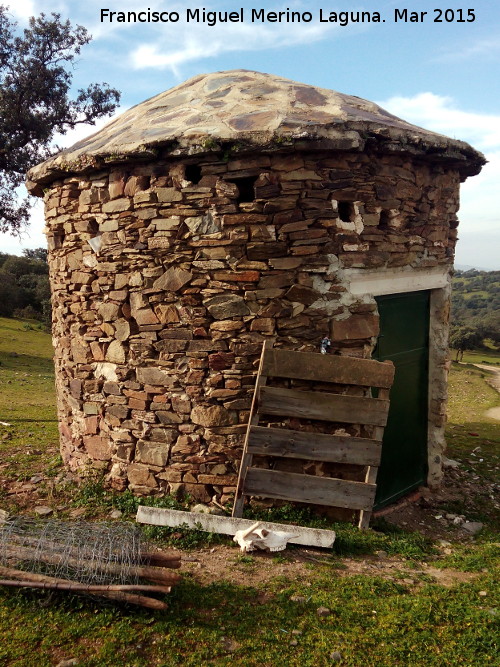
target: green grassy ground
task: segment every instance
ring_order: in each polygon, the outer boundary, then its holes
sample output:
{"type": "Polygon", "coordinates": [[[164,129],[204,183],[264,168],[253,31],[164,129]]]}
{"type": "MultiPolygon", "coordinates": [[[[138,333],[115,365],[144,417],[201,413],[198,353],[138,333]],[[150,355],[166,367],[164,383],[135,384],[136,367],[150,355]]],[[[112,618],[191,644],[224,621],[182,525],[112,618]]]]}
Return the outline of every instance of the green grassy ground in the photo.
{"type": "Polygon", "coordinates": [[[0,318],[0,421],[8,423],[10,426],[0,426],[0,463],[6,465],[3,471],[4,475],[18,479],[29,479],[39,467],[40,460],[46,466],[48,452],[57,461],[58,434],[55,404],[54,375],[51,338],[49,334],[39,329],[39,325],[31,322],[0,318]]]}
{"type": "MultiPolygon", "coordinates": [[[[495,365],[500,365],[500,352],[496,352],[492,350],[486,350],[482,351],[470,351],[464,352],[462,362],[465,363],[475,364],[479,363],[495,365]]],[[[453,360],[455,357],[455,353],[453,353],[453,360]]]]}
{"type": "MultiPolygon", "coordinates": [[[[76,658],[82,667],[177,665],[319,666],[337,664],[357,666],[483,666],[500,664],[498,644],[498,533],[494,532],[492,501],[486,493],[476,505],[474,488],[466,487],[462,501],[451,509],[485,521],[486,527],[479,536],[452,542],[444,553],[437,539],[422,536],[419,531],[401,530],[379,519],[374,528],[363,533],[348,525],[336,524],[337,538],[332,553],[324,552],[308,563],[299,579],[286,576],[286,565],[295,559],[293,548],[270,560],[277,573],[250,587],[249,574],[258,570],[263,562],[258,555],[239,556],[234,548],[226,567],[241,571],[241,584],[220,581],[202,586],[189,571],[168,597],[170,606],[167,612],[152,612],[56,593],[0,588],[0,665],[16,667],[50,667],[64,658],[76,658]],[[385,553],[391,562],[390,578],[382,569],[380,575],[351,573],[348,564],[377,563],[376,553],[385,553]],[[428,564],[449,574],[453,582],[446,586],[430,573],[428,564]],[[330,610],[323,616],[317,615],[320,607],[330,610]]],[[[12,424],[0,427],[0,508],[29,513],[32,506],[8,490],[39,472],[53,476],[62,470],[58,457],[50,337],[41,331],[26,329],[22,322],[0,319],[0,420],[12,424]]],[[[469,476],[485,487],[498,477],[498,422],[484,418],[484,410],[500,403],[498,395],[484,382],[484,373],[473,367],[453,365],[450,381],[449,457],[459,460],[469,476]]],[[[67,483],[37,484],[37,499],[54,507],[56,516],[66,519],[75,508],[84,508],[89,518],[108,516],[112,506],[122,509],[125,518],[132,518],[137,502],[130,494],[114,495],[97,480],[80,487],[67,483]]],[[[209,537],[196,535],[173,542],[182,548],[202,544],[210,548],[209,537]]],[[[290,509],[281,511],[281,518],[294,521],[311,519],[290,509]]],[[[166,544],[172,537],[155,528],[149,532],[166,544]]]]}
{"type": "Polygon", "coordinates": [[[447,430],[447,439],[450,455],[460,460],[467,469],[493,482],[499,480],[500,450],[500,421],[484,415],[486,411],[499,405],[499,393],[484,381],[489,375],[473,366],[453,363],[449,381],[449,414],[447,430]]]}

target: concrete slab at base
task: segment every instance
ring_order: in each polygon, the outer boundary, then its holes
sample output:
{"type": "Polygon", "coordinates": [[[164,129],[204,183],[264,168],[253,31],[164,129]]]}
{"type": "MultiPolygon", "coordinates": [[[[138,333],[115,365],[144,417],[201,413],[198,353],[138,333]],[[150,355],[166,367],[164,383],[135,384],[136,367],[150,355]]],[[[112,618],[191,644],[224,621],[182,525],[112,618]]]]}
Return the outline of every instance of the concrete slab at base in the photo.
{"type": "MultiPolygon", "coordinates": [[[[189,512],[142,506],[138,506],[136,522],[169,527],[179,527],[184,526],[209,532],[233,535],[239,530],[247,528],[256,523],[256,521],[246,519],[189,512]]],[[[290,543],[306,546],[322,548],[332,548],[336,535],[334,531],[261,521],[262,526],[269,530],[290,532],[291,527],[298,537],[290,539],[290,543]]]]}

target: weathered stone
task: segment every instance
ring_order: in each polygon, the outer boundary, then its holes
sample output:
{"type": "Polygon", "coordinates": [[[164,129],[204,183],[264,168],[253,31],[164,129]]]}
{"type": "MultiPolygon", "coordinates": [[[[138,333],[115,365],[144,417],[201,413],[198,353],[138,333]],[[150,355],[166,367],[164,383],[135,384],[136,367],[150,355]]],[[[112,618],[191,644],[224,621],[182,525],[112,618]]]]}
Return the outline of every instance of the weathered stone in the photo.
{"type": "Polygon", "coordinates": [[[281,242],[268,242],[270,243],[256,244],[251,243],[247,245],[247,257],[252,260],[262,260],[277,257],[283,257],[287,255],[287,247],[285,243],[281,242]]]}
{"type": "Polygon", "coordinates": [[[145,465],[135,463],[128,466],[127,471],[127,476],[130,483],[136,486],[144,486],[149,488],[153,488],[157,487],[157,483],[153,475],[145,465]]]}
{"type": "Polygon", "coordinates": [[[147,464],[163,467],[167,464],[170,449],[170,445],[164,443],[139,440],[136,446],[136,461],[147,464]]]}
{"type": "Polygon", "coordinates": [[[150,307],[149,304],[140,292],[132,292],[130,295],[130,299],[131,315],[136,321],[139,326],[158,323],[158,319],[150,307]]]}
{"type": "Polygon", "coordinates": [[[110,460],[112,455],[110,443],[106,438],[96,435],[91,436],[84,436],[83,440],[85,449],[90,457],[97,460],[110,460]]]}
{"type": "Polygon", "coordinates": [[[171,411],[157,411],[156,414],[158,418],[162,424],[178,424],[183,421],[181,417],[175,412],[171,411]]]}
{"type": "Polygon", "coordinates": [[[158,202],[175,202],[182,201],[182,193],[174,188],[159,188],[155,190],[157,196],[158,202]]]}
{"type": "Polygon", "coordinates": [[[227,294],[220,294],[205,301],[205,306],[213,317],[220,320],[232,317],[236,317],[244,315],[248,315],[250,311],[243,298],[239,295],[227,294]]]}
{"type": "Polygon", "coordinates": [[[157,386],[171,386],[174,384],[175,380],[169,372],[156,368],[140,367],[136,369],[137,382],[157,386]]]}
{"type": "Polygon", "coordinates": [[[123,346],[119,340],[115,340],[110,343],[106,352],[106,360],[113,363],[120,364],[125,363],[125,350],[123,346]]]}
{"type": "Polygon", "coordinates": [[[89,346],[82,341],[75,339],[71,339],[71,350],[73,361],[76,363],[86,363],[90,358],[90,350],[89,346]]]}
{"type": "Polygon", "coordinates": [[[193,499],[205,503],[211,502],[211,495],[208,491],[204,485],[198,483],[194,484],[189,484],[183,483],[183,492],[188,495],[193,499]]]}
{"type": "Polygon", "coordinates": [[[117,231],[119,227],[119,225],[118,220],[108,220],[104,222],[102,222],[99,226],[99,231],[102,232],[106,232],[117,231]]]}
{"type": "Polygon", "coordinates": [[[152,440],[156,442],[160,442],[168,444],[172,444],[175,440],[177,436],[177,431],[172,429],[152,427],[149,434],[152,440]]]}
{"type": "Polygon", "coordinates": [[[237,282],[257,282],[260,278],[260,273],[257,271],[250,271],[228,272],[219,272],[214,273],[215,280],[237,282]]]}
{"type": "Polygon", "coordinates": [[[82,390],[82,384],[81,380],[76,379],[72,379],[74,380],[71,380],[69,385],[70,389],[70,392],[73,397],[77,399],[81,398],[82,390]]]}
{"type": "Polygon", "coordinates": [[[227,475],[203,474],[198,476],[198,481],[199,483],[224,486],[236,486],[238,479],[238,475],[227,475]]]}
{"type": "Polygon", "coordinates": [[[236,331],[242,328],[243,324],[242,320],[223,320],[221,321],[216,321],[211,323],[210,328],[211,331],[218,331],[227,332],[236,331]]]}
{"type": "Polygon", "coordinates": [[[165,324],[179,322],[180,320],[179,315],[175,306],[174,305],[158,304],[154,309],[156,315],[159,321],[160,322],[165,324]]]}
{"type": "Polygon", "coordinates": [[[221,406],[215,405],[210,406],[196,405],[191,412],[191,421],[196,424],[206,427],[223,426],[233,423],[233,421],[229,412],[221,406]]]}
{"type": "Polygon", "coordinates": [[[250,331],[259,331],[263,333],[270,334],[274,333],[275,326],[275,322],[274,318],[257,318],[251,322],[250,331]]]}
{"type": "Polygon", "coordinates": [[[43,505],[42,505],[34,507],[34,511],[37,515],[41,517],[45,517],[49,516],[54,513],[53,512],[53,508],[43,505]]]}
{"type": "Polygon", "coordinates": [[[113,405],[107,407],[106,411],[106,415],[112,415],[116,417],[120,420],[126,419],[129,413],[129,409],[123,405],[113,405]]]}
{"type": "Polygon", "coordinates": [[[229,225],[229,226],[236,225],[244,225],[248,224],[257,223],[267,222],[267,216],[261,214],[241,213],[231,215],[223,215],[223,222],[224,226],[229,225]]]}
{"type": "Polygon", "coordinates": [[[316,301],[321,295],[315,290],[311,288],[301,285],[295,285],[286,292],[285,297],[290,301],[298,302],[303,303],[306,305],[310,305],[316,301]]]}
{"type": "Polygon", "coordinates": [[[345,320],[334,320],[332,323],[332,339],[336,341],[344,341],[362,339],[378,336],[379,332],[379,319],[374,315],[354,315],[345,320]]]}
{"type": "Polygon", "coordinates": [[[157,231],[171,231],[175,230],[179,228],[182,219],[178,216],[163,218],[157,218],[152,221],[154,224],[157,231]]]}
{"type": "Polygon", "coordinates": [[[190,272],[177,267],[170,267],[164,274],[153,283],[153,289],[157,290],[178,291],[186,284],[192,280],[193,274],[190,272]]]}
{"type": "Polygon", "coordinates": [[[121,198],[112,200],[103,204],[102,209],[104,213],[116,213],[130,210],[132,207],[132,201],[128,198],[121,198]]]}
{"type": "Polygon", "coordinates": [[[219,352],[214,354],[209,355],[208,361],[209,363],[209,367],[213,370],[223,370],[231,367],[235,360],[235,356],[233,352],[219,352]]]}
{"type": "Polygon", "coordinates": [[[119,319],[113,323],[115,328],[115,337],[117,341],[124,341],[128,339],[130,335],[130,325],[128,321],[124,319],[119,319]]]}

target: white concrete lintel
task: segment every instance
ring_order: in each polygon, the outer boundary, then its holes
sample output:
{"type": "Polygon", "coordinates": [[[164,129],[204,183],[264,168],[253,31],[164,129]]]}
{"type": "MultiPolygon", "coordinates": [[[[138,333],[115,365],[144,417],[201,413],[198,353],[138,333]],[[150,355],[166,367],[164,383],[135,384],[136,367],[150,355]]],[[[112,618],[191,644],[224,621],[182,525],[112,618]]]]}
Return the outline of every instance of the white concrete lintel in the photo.
{"type": "Polygon", "coordinates": [[[344,275],[350,283],[350,293],[357,295],[370,295],[374,296],[443,288],[447,287],[450,281],[450,266],[427,269],[392,269],[376,270],[348,269],[344,270],[344,275]]]}
{"type": "MultiPolygon", "coordinates": [[[[169,527],[180,527],[186,525],[190,528],[202,530],[207,532],[233,535],[239,530],[248,528],[257,522],[253,520],[208,514],[181,511],[143,506],[138,506],[136,522],[169,527]]],[[[268,530],[272,530],[288,532],[292,529],[297,535],[288,541],[299,545],[323,548],[332,548],[336,536],[335,531],[303,527],[299,526],[262,521],[261,525],[268,530]]]]}

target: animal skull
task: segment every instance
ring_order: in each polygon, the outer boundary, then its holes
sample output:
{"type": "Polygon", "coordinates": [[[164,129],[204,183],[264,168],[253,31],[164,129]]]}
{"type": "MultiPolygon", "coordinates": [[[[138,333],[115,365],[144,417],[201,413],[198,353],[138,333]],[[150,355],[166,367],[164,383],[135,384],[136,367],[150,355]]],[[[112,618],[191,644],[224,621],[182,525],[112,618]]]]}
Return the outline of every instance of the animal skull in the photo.
{"type": "Polygon", "coordinates": [[[285,549],[289,540],[298,536],[284,531],[273,531],[262,527],[259,521],[245,530],[240,530],[235,533],[233,540],[239,544],[242,552],[254,551],[257,548],[261,550],[273,552],[280,551],[285,549]]]}

